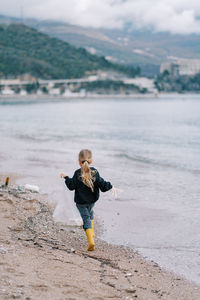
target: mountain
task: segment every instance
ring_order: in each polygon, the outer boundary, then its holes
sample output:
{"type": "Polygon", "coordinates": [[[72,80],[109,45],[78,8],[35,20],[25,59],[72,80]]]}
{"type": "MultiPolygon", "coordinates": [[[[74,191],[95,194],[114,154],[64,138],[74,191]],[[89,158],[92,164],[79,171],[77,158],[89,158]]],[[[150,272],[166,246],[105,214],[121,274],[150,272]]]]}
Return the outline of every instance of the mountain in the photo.
{"type": "Polygon", "coordinates": [[[172,57],[185,58],[200,58],[200,35],[195,34],[185,35],[171,34],[166,32],[160,33],[147,30],[131,30],[127,29],[121,30],[115,30],[101,29],[97,30],[89,28],[84,28],[63,23],[48,21],[43,21],[34,25],[39,31],[44,32],[50,35],[69,42],[73,45],[80,47],[83,47],[95,54],[104,56],[108,59],[116,62],[136,66],[140,66],[145,75],[158,73],[160,68],[160,64],[171,59],[172,57]]]}
{"type": "Polygon", "coordinates": [[[140,70],[134,68],[111,63],[103,57],[92,55],[83,48],[78,49],[68,43],[55,38],[51,38],[46,34],[39,32],[35,29],[22,24],[15,24],[5,25],[0,25],[0,72],[2,77],[11,76],[15,77],[22,74],[28,73],[38,78],[50,79],[69,78],[79,78],[84,76],[87,72],[91,72],[99,70],[106,70],[120,72],[124,73],[130,76],[134,76],[140,70]]]}
{"type": "MultiPolygon", "coordinates": [[[[196,34],[181,35],[179,34],[172,34],[165,32],[154,32],[150,30],[142,30],[134,29],[128,26],[122,30],[98,29],[80,27],[61,22],[57,22],[49,20],[43,21],[32,19],[24,19],[23,22],[52,37],[55,37],[67,42],[77,47],[81,47],[86,49],[90,52],[99,56],[104,56],[111,61],[136,66],[140,66],[145,75],[153,75],[159,72],[160,64],[171,59],[171,57],[186,58],[200,58],[200,35],[196,34]]],[[[22,20],[10,17],[0,16],[0,23],[22,22],[22,20]]]]}

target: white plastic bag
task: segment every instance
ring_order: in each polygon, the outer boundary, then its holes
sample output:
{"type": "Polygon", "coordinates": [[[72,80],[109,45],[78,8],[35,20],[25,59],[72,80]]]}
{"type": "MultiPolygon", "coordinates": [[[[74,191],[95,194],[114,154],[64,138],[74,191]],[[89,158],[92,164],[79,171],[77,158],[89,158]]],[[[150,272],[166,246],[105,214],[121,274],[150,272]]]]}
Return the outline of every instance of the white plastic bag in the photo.
{"type": "Polygon", "coordinates": [[[122,191],[124,190],[117,188],[113,187],[110,191],[114,199],[118,199],[119,198],[119,194],[124,192],[122,191]]]}
{"type": "Polygon", "coordinates": [[[77,209],[73,199],[74,197],[74,193],[69,191],[64,183],[63,184],[62,190],[57,193],[58,196],[57,201],[57,205],[53,214],[53,217],[56,222],[61,222],[67,224],[65,225],[74,226],[82,226],[83,224],[82,220],[77,209]]]}
{"type": "Polygon", "coordinates": [[[25,184],[24,187],[25,190],[33,192],[39,193],[39,187],[35,185],[25,184]]]}

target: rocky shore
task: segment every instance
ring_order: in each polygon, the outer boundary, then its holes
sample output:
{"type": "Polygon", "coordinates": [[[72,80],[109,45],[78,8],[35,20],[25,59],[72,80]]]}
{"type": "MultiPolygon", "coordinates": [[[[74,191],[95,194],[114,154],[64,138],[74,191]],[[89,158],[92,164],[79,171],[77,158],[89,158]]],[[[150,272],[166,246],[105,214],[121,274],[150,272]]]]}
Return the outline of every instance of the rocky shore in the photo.
{"type": "Polygon", "coordinates": [[[152,300],[156,299],[171,300],[200,300],[200,288],[180,277],[161,269],[156,263],[143,260],[138,254],[127,248],[108,244],[98,238],[98,229],[97,227],[96,247],[94,252],[88,252],[86,239],[83,229],[79,227],[66,226],[60,223],[55,223],[52,215],[54,207],[48,203],[46,199],[38,193],[29,192],[13,186],[7,187],[1,186],[0,191],[0,289],[0,299],[38,299],[60,299],[88,300],[101,299],[127,299],[152,300]]]}

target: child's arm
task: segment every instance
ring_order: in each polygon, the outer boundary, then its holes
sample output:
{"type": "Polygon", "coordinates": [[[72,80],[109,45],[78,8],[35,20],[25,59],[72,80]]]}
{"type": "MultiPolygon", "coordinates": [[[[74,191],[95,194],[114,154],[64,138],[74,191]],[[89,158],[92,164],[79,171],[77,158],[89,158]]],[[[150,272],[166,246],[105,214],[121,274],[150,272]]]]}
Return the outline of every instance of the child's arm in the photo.
{"type": "Polygon", "coordinates": [[[98,186],[102,192],[105,192],[110,190],[111,188],[112,190],[112,184],[110,182],[106,181],[101,177],[100,176],[98,172],[96,174],[96,179],[98,186]]]}
{"type": "Polygon", "coordinates": [[[77,183],[77,179],[76,172],[75,172],[72,178],[71,178],[67,176],[63,173],[60,174],[60,177],[65,179],[65,183],[69,190],[74,190],[76,187],[77,183]]]}

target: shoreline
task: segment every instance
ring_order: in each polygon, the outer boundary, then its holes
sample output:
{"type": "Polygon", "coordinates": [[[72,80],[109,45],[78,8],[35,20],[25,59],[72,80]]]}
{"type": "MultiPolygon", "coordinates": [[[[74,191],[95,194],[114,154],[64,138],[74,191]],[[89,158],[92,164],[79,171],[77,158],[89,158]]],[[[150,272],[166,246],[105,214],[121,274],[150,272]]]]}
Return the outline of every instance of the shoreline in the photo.
{"type": "Polygon", "coordinates": [[[44,100],[44,101],[48,100],[53,101],[61,101],[82,100],[103,99],[109,99],[124,100],[128,99],[139,100],[154,99],[161,100],[166,97],[171,98],[177,97],[181,98],[185,98],[189,96],[200,98],[200,93],[160,93],[156,94],[150,93],[142,94],[138,93],[140,94],[119,95],[121,94],[92,94],[84,96],[78,95],[65,96],[59,95],[39,95],[35,94],[25,95],[17,95],[19,94],[11,95],[0,95],[0,103],[4,102],[5,101],[7,102],[15,100],[19,100],[23,102],[30,101],[34,101],[32,100],[39,101],[44,100]]]}
{"type": "MultiPolygon", "coordinates": [[[[42,195],[30,192],[18,191],[14,185],[4,189],[0,189],[1,216],[0,221],[2,230],[0,244],[0,267],[2,275],[0,281],[0,299],[18,298],[23,299],[106,299],[111,297],[115,299],[137,299],[144,300],[163,299],[170,300],[177,299],[186,300],[190,299],[196,300],[200,299],[200,287],[173,273],[160,268],[155,262],[146,260],[134,251],[126,247],[113,245],[107,243],[98,238],[98,233],[101,228],[97,228],[96,248],[94,252],[87,252],[87,243],[83,228],[67,226],[62,223],[55,223],[52,216],[54,206],[47,201],[42,195]]],[[[12,176],[13,182],[16,176],[12,176]]],[[[0,184],[4,183],[0,179],[0,184]]]]}

